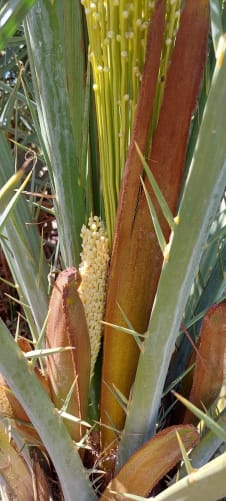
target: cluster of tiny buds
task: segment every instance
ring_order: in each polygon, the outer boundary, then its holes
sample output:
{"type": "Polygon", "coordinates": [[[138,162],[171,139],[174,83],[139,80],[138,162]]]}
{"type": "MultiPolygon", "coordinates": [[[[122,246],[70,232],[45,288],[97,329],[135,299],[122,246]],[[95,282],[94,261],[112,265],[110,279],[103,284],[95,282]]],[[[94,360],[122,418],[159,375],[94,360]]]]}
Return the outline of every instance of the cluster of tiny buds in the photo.
{"type": "MultiPolygon", "coordinates": [[[[86,8],[90,8],[91,10],[95,10],[98,6],[99,3],[103,4],[105,2],[99,2],[96,0],[88,1],[90,0],[81,0],[81,4],[86,8]]],[[[131,2],[127,4],[127,9],[123,12],[127,12],[135,10],[134,9],[134,4],[135,3],[131,2]]],[[[153,9],[155,6],[155,1],[153,0],[148,2],[148,7],[149,9],[153,9]]],[[[112,2],[113,6],[117,6],[116,7],[120,5],[120,0],[113,0],[112,2]]],[[[171,5],[173,5],[174,4],[176,0],[170,0],[171,5]]]]}
{"type": "Polygon", "coordinates": [[[78,290],[81,299],[83,303],[89,332],[91,348],[91,378],[93,374],[95,364],[100,347],[102,330],[102,326],[101,322],[103,319],[105,305],[107,272],[109,260],[109,248],[107,235],[102,221],[96,216],[90,216],[87,226],[83,225],[81,232],[82,243],[81,262],[79,269],[82,279],[81,284],[78,290]]]}

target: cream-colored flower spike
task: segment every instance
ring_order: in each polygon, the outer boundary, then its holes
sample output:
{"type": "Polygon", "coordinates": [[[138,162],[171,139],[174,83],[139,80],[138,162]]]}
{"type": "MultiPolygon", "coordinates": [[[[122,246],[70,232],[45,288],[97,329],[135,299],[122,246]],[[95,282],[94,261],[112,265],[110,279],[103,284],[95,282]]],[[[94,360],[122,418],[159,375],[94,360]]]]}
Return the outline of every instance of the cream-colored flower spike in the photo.
{"type": "Polygon", "coordinates": [[[93,375],[95,363],[99,352],[101,340],[102,328],[101,320],[103,319],[105,304],[107,271],[109,259],[109,247],[107,235],[102,221],[96,216],[90,216],[87,228],[84,224],[81,231],[82,244],[81,261],[79,269],[82,279],[81,284],[78,290],[79,294],[84,306],[89,333],[91,348],[91,378],[93,375]]]}

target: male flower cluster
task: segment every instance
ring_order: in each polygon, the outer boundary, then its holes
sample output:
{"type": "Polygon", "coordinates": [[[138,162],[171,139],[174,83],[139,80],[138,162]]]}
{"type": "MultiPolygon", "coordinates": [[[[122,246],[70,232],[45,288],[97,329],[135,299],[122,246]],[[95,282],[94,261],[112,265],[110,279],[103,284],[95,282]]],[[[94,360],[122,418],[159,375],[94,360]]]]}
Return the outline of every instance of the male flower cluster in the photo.
{"type": "Polygon", "coordinates": [[[84,306],[89,333],[91,348],[91,377],[92,377],[96,360],[99,352],[101,340],[102,327],[101,320],[103,320],[104,310],[105,306],[106,288],[107,271],[109,259],[109,248],[107,235],[102,221],[96,216],[91,216],[88,222],[88,226],[83,225],[81,232],[82,243],[81,262],[79,269],[82,279],[81,284],[78,290],[79,294],[84,306]]]}

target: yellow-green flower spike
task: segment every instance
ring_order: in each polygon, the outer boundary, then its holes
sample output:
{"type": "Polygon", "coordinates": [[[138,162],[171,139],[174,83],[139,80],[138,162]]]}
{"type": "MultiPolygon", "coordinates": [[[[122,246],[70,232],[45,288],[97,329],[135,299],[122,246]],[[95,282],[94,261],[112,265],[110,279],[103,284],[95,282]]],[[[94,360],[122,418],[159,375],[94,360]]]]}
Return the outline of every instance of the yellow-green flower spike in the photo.
{"type": "Polygon", "coordinates": [[[81,263],[79,269],[82,279],[81,284],[78,290],[79,294],[84,306],[89,333],[91,348],[91,377],[92,377],[96,360],[99,352],[101,340],[102,328],[101,322],[103,319],[105,305],[107,272],[109,259],[109,247],[107,235],[102,221],[97,216],[91,217],[89,217],[88,226],[83,225],[81,232],[82,242],[81,263]]]}
{"type": "MultiPolygon", "coordinates": [[[[109,238],[109,247],[111,248],[114,234],[115,220],[121,181],[128,149],[130,141],[145,59],[146,46],[148,29],[156,4],[155,0],[129,0],[82,0],[85,12],[89,37],[89,59],[93,72],[93,89],[95,96],[99,137],[100,160],[107,233],[109,238]]],[[[165,29],[156,95],[151,131],[153,133],[157,123],[165,85],[166,75],[179,20],[181,0],[166,0],[165,29]]]]}
{"type": "Polygon", "coordinates": [[[128,2],[124,0],[81,0],[85,10],[90,44],[89,53],[89,59],[92,65],[97,116],[98,123],[101,170],[106,220],[106,225],[110,248],[112,244],[120,185],[130,139],[135,109],[138,97],[145,56],[148,25],[154,8],[155,2],[144,0],[128,2]]]}

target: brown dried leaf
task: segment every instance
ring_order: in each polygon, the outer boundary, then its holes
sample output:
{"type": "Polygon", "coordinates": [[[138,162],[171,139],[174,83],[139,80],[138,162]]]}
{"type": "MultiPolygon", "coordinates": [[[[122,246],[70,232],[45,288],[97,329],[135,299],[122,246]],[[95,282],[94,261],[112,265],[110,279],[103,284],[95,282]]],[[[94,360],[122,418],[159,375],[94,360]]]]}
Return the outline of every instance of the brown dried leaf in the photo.
{"type": "Polygon", "coordinates": [[[183,442],[185,449],[188,450],[194,446],[199,440],[199,436],[197,430],[191,425],[178,425],[163,430],[150,440],[146,444],[136,451],[108,486],[101,497],[101,501],[107,500],[119,500],[128,498],[112,493],[114,492],[134,494],[140,496],[147,496],[153,488],[166,473],[182,459],[182,455],[176,434],[178,432],[183,442]]]}
{"type": "MultiPolygon", "coordinates": [[[[75,268],[71,267],[60,273],[54,286],[49,305],[49,312],[46,337],[46,348],[67,347],[71,347],[71,350],[55,353],[47,358],[47,370],[49,379],[51,386],[52,399],[58,409],[61,409],[69,392],[73,383],[76,383],[66,412],[80,419],[86,419],[87,414],[88,396],[90,377],[90,346],[88,330],[83,305],[77,292],[81,279],[79,272],[75,268]]],[[[74,423],[68,420],[66,424],[74,441],[78,441],[82,438],[83,430],[81,424],[74,423]]]]}
{"type": "Polygon", "coordinates": [[[0,474],[18,501],[33,501],[34,499],[32,480],[30,472],[23,458],[17,450],[13,446],[9,441],[8,436],[1,422],[0,423],[0,474]]]}
{"type": "Polygon", "coordinates": [[[38,461],[39,460],[35,460],[33,463],[34,486],[36,493],[36,499],[39,501],[49,501],[50,499],[50,491],[47,479],[45,474],[38,461]]]}
{"type": "MultiPolygon", "coordinates": [[[[223,383],[224,377],[224,363],[226,347],[226,302],[213,306],[209,309],[204,318],[202,323],[199,341],[199,347],[194,374],[192,387],[189,399],[192,404],[203,410],[203,406],[208,409],[213,404],[219,393],[223,383]]],[[[196,423],[197,419],[190,411],[186,410],[184,419],[184,423],[196,423]]]]}

